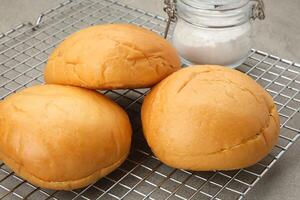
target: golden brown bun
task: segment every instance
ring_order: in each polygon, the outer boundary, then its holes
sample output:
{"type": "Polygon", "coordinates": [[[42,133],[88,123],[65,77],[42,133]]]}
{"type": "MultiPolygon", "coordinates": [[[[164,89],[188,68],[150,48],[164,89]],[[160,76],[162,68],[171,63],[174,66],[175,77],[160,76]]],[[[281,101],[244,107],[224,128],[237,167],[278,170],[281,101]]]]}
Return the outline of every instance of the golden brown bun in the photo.
{"type": "Polygon", "coordinates": [[[130,150],[131,136],[131,127],[127,114],[116,104],[99,93],[85,89],[68,86],[50,85],[42,85],[28,88],[10,96],[0,103],[0,158],[17,174],[32,183],[38,186],[51,189],[68,190],[83,187],[95,181],[109,173],[118,167],[126,158],[130,150]]]}
{"type": "Polygon", "coordinates": [[[175,49],[169,43],[169,42],[155,33],[140,27],[134,25],[124,24],[108,24],[104,25],[93,26],[79,31],[71,35],[56,48],[50,57],[45,70],[44,76],[47,83],[51,83],[77,86],[94,89],[138,88],[147,87],[154,85],[170,74],[180,69],[180,61],[175,49]]]}
{"type": "Polygon", "coordinates": [[[249,77],[238,71],[220,66],[207,66],[194,66],[183,69],[171,75],[158,84],[145,99],[142,109],[142,118],[144,133],[148,143],[156,156],[163,162],[172,167],[193,170],[207,171],[214,170],[231,170],[246,167],[254,164],[260,160],[268,154],[277,141],[279,132],[279,118],[275,106],[271,97],[265,90],[249,77]]]}

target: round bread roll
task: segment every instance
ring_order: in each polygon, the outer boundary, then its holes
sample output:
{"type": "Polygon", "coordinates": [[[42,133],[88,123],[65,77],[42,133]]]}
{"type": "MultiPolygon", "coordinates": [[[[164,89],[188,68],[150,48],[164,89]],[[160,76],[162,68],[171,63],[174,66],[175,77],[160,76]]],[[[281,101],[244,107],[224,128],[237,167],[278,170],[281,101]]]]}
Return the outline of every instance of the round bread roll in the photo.
{"type": "Polygon", "coordinates": [[[142,108],[142,120],[144,132],[147,141],[156,156],[164,163],[175,168],[199,171],[224,170],[231,170],[246,167],[254,164],[260,160],[268,154],[277,141],[279,132],[279,118],[273,101],[271,97],[264,89],[248,76],[238,71],[220,66],[193,66],[181,70],[171,75],[158,84],[149,94],[145,99],[142,108]]]}
{"type": "Polygon", "coordinates": [[[126,158],[130,150],[131,136],[131,127],[127,114],[116,104],[103,95],[96,92],[85,89],[68,86],[50,85],[42,85],[28,88],[10,96],[0,103],[0,158],[6,164],[18,175],[37,186],[44,188],[60,190],[70,190],[86,186],[91,183],[106,175],[118,167],[126,158]]]}
{"type": "Polygon", "coordinates": [[[109,24],[103,25],[93,26],[79,31],[71,35],[56,48],[49,59],[44,74],[46,83],[50,83],[77,86],[93,89],[141,88],[152,86],[180,68],[180,60],[175,49],[169,43],[169,42],[154,32],[145,29],[134,25],[124,24],[109,24]]]}

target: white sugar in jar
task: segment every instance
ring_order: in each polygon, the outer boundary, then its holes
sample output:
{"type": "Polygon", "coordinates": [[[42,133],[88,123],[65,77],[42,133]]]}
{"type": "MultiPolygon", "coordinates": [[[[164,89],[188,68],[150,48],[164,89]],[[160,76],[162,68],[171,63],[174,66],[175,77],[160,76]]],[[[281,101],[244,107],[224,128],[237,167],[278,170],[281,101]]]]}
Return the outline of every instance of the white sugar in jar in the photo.
{"type": "Polygon", "coordinates": [[[182,58],[191,63],[202,64],[217,64],[226,66],[230,66],[234,67],[240,65],[248,55],[250,51],[252,46],[252,41],[251,26],[248,22],[238,27],[232,28],[226,31],[222,30],[218,30],[202,29],[200,32],[198,27],[191,26],[184,21],[178,21],[178,22],[173,35],[173,45],[175,46],[182,58]]]}
{"type": "Polygon", "coordinates": [[[256,12],[257,6],[261,6],[262,1],[240,0],[177,0],[176,4],[177,10],[177,19],[172,38],[173,44],[186,64],[215,64],[232,67],[237,67],[245,60],[251,51],[252,43],[252,28],[251,19],[264,16],[257,16],[262,13],[256,12]]]}

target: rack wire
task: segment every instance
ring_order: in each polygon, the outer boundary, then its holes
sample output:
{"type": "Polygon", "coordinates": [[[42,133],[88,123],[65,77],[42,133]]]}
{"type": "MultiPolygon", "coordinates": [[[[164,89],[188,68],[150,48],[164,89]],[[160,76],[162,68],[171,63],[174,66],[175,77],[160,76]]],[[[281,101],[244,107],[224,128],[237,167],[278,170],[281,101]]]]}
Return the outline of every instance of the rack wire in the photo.
{"type": "MultiPolygon", "coordinates": [[[[49,199],[53,200],[70,199],[90,200],[95,199],[170,199],[174,200],[219,199],[242,199],[265,174],[292,144],[300,137],[300,65],[260,51],[253,49],[247,60],[238,69],[252,77],[272,95],[279,111],[281,122],[281,133],[278,144],[266,158],[252,167],[233,171],[195,172],[171,168],[163,164],[152,154],[143,137],[140,120],[140,109],[143,98],[149,89],[117,90],[102,91],[107,95],[126,109],[130,117],[134,132],[133,147],[130,155],[123,165],[112,173],[93,184],[83,189],[70,191],[57,191],[42,189],[34,186],[17,176],[5,165],[0,160],[0,199],[49,199]]],[[[43,70],[48,56],[58,43],[68,35],[79,29],[95,24],[114,23],[132,23],[149,29],[163,35],[165,27],[166,20],[161,17],[123,4],[115,0],[70,0],[53,9],[47,11],[40,16],[36,25],[28,24],[22,24],[4,34],[0,35],[0,98],[3,99],[10,94],[30,86],[43,83],[43,70]]]]}

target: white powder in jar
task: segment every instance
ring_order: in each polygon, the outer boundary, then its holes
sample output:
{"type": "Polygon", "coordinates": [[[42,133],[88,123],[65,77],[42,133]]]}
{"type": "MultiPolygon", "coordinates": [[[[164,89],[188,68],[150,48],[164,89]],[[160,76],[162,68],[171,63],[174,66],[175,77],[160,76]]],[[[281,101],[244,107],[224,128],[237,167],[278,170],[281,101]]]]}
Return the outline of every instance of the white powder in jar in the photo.
{"type": "Polygon", "coordinates": [[[179,19],[174,30],[173,37],[173,44],[176,48],[181,57],[190,62],[194,64],[215,64],[227,66],[235,67],[242,63],[249,53],[251,49],[252,43],[251,23],[249,22],[238,26],[227,28],[203,28],[192,25],[184,21],[179,19]]]}

